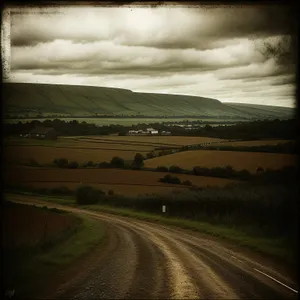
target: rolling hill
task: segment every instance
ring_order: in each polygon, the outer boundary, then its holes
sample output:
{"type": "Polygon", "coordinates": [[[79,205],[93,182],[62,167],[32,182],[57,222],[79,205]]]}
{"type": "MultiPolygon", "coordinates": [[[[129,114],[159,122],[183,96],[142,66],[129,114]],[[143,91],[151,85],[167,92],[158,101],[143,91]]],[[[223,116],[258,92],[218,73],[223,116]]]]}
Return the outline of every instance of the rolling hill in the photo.
{"type": "Polygon", "coordinates": [[[3,106],[5,116],[26,116],[31,117],[39,115],[44,116],[94,116],[98,115],[131,116],[148,116],[167,117],[178,116],[183,117],[192,116],[196,117],[229,118],[253,118],[257,119],[266,118],[288,118],[292,116],[294,111],[292,108],[279,107],[247,104],[247,105],[234,103],[226,104],[215,99],[193,96],[165,94],[145,93],[135,92],[125,89],[102,87],[46,84],[22,83],[3,83],[2,88],[3,106]]]}

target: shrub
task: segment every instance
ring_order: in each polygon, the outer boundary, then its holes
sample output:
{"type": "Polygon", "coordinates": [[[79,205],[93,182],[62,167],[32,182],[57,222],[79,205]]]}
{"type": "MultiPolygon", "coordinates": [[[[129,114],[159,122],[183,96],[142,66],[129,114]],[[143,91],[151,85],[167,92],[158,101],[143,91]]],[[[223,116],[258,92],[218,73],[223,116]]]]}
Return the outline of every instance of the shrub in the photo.
{"type": "Polygon", "coordinates": [[[94,167],[96,164],[95,165],[93,161],[88,161],[86,164],[87,167],[94,167]]]}
{"type": "Polygon", "coordinates": [[[191,181],[187,180],[182,182],[183,185],[192,186],[192,185],[191,181]]]}
{"type": "Polygon", "coordinates": [[[173,165],[169,168],[169,172],[174,173],[182,173],[183,171],[183,169],[178,166],[173,165]]]}
{"type": "Polygon", "coordinates": [[[77,169],[79,166],[79,164],[75,161],[73,161],[68,164],[68,168],[73,169],[77,169]]]}
{"type": "Polygon", "coordinates": [[[111,164],[108,162],[100,162],[98,165],[99,168],[107,168],[111,167],[111,164]]]}
{"type": "Polygon", "coordinates": [[[110,161],[111,166],[119,168],[123,168],[125,164],[124,159],[121,158],[116,156],[112,158],[111,163],[110,161]]]}
{"type": "Polygon", "coordinates": [[[147,158],[150,159],[155,157],[155,156],[154,152],[150,152],[146,154],[147,158]]]}
{"type": "Polygon", "coordinates": [[[64,168],[68,167],[68,160],[65,158],[60,158],[58,159],[54,159],[53,162],[56,166],[60,168],[64,168]]]}
{"type": "Polygon", "coordinates": [[[237,173],[237,177],[243,180],[247,180],[251,178],[251,174],[248,170],[244,169],[241,170],[236,172],[237,173]]]}
{"type": "Polygon", "coordinates": [[[156,171],[161,172],[168,172],[168,168],[164,166],[158,166],[156,169],[156,171]]]}
{"type": "Polygon", "coordinates": [[[162,178],[159,179],[160,182],[162,182],[174,184],[181,184],[181,182],[179,178],[174,176],[172,176],[169,174],[166,175],[162,178]]]}
{"type": "Polygon", "coordinates": [[[93,204],[97,203],[105,193],[103,191],[94,189],[92,187],[88,186],[81,186],[83,187],[79,187],[76,191],[76,203],[80,205],[84,205],[93,204]]]}

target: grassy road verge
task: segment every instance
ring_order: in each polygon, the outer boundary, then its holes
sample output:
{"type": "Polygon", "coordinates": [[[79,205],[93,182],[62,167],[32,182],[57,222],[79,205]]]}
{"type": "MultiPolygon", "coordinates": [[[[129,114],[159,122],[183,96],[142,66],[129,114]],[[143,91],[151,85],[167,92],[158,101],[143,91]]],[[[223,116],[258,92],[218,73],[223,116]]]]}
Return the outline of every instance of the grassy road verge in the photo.
{"type": "MultiPolygon", "coordinates": [[[[19,257],[23,257],[21,264],[18,268],[11,286],[10,289],[14,289],[15,295],[17,297],[26,298],[44,289],[47,285],[48,281],[52,276],[78,259],[78,258],[87,253],[95,246],[102,242],[105,238],[105,230],[103,226],[99,221],[86,216],[78,215],[81,221],[77,228],[70,234],[64,237],[64,239],[48,248],[46,250],[42,248],[26,249],[27,254],[26,256],[22,256],[23,249],[15,249],[15,250],[19,257]]],[[[54,202],[51,197],[48,201],[54,202]]],[[[8,259],[12,259],[8,254],[8,259]]],[[[7,195],[8,201],[9,199],[9,195],[7,195]]]]}

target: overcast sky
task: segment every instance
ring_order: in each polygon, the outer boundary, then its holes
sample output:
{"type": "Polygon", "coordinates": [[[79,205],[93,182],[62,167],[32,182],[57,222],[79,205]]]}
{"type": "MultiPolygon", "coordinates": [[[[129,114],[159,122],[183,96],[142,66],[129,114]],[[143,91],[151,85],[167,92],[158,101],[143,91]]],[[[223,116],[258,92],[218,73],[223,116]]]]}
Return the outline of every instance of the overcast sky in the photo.
{"type": "Polygon", "coordinates": [[[283,7],[241,6],[210,7],[206,6],[190,7],[182,6],[136,7],[70,7],[34,9],[30,8],[14,9],[10,10],[10,51],[11,55],[9,81],[85,85],[125,88],[140,92],[168,93],[194,95],[215,98],[223,102],[235,102],[287,106],[292,107],[294,102],[294,74],[289,69],[277,64],[274,58],[267,58],[260,52],[264,41],[275,41],[288,33],[285,25],[288,20],[283,7]]]}

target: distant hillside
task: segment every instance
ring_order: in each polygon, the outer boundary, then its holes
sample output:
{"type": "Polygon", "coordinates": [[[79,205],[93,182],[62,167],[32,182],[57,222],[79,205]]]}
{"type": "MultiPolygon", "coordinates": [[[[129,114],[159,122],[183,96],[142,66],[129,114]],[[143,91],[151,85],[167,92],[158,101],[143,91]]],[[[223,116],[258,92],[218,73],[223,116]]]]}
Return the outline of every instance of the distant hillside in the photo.
{"type": "Polygon", "coordinates": [[[226,103],[227,106],[240,110],[241,113],[246,113],[263,118],[275,118],[279,116],[283,118],[289,118],[296,113],[293,109],[285,107],[284,107],[265,105],[249,104],[239,103],[226,103]]]}
{"type": "Polygon", "coordinates": [[[189,116],[223,118],[266,118],[270,117],[283,118],[290,117],[293,113],[293,109],[289,108],[281,108],[270,106],[262,106],[235,104],[225,104],[215,99],[192,96],[166,94],[144,93],[133,92],[130,90],[114,88],[83,86],[44,84],[12,83],[4,83],[2,89],[4,112],[5,116],[26,116],[31,117],[39,115],[46,116],[88,116],[103,115],[126,116],[180,116],[185,117],[189,116]]]}

